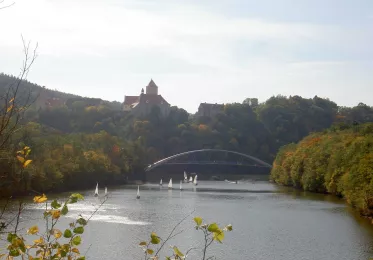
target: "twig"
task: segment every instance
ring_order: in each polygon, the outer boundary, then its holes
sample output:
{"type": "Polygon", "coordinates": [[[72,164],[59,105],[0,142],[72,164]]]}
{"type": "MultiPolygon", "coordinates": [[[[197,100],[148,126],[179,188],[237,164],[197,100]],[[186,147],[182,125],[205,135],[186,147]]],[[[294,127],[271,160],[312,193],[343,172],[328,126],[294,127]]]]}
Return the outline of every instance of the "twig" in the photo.
{"type": "MultiPolygon", "coordinates": [[[[0,10],[3,9],[7,8],[15,4],[15,2],[12,3],[7,5],[6,5],[2,7],[0,7],[0,10]]],[[[0,4],[1,4],[5,1],[3,0],[1,2],[0,0],[0,4]]]]}
{"type": "Polygon", "coordinates": [[[22,211],[22,203],[20,200],[17,214],[16,224],[15,227],[14,232],[16,235],[18,227],[20,218],[22,211]]]}
{"type": "Polygon", "coordinates": [[[158,256],[159,252],[161,251],[163,247],[167,242],[169,240],[170,240],[173,235],[173,233],[177,227],[191,215],[196,211],[194,210],[186,216],[173,227],[175,228],[173,228],[168,236],[161,245],[160,247],[155,254],[155,256],[158,256]]]}

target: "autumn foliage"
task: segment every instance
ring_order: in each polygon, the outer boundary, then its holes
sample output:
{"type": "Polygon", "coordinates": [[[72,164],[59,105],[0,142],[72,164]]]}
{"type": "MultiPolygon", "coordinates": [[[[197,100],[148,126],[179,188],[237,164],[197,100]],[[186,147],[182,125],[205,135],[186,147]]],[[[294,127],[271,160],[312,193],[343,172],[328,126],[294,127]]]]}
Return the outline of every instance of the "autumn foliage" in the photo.
{"type": "Polygon", "coordinates": [[[373,216],[373,123],[368,123],[363,125],[353,126],[333,127],[321,133],[311,134],[297,144],[290,144],[281,148],[275,159],[271,173],[271,179],[277,183],[282,185],[291,186],[309,191],[328,193],[334,194],[345,198],[347,202],[357,209],[364,215],[373,216]]]}

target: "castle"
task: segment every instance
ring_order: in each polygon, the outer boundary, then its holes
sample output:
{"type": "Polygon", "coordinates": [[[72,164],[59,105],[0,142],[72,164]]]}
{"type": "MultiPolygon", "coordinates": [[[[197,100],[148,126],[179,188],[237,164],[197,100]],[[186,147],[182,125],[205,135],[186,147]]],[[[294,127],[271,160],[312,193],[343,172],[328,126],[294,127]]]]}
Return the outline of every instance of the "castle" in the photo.
{"type": "Polygon", "coordinates": [[[138,96],[124,96],[123,111],[127,111],[131,113],[136,116],[145,116],[149,114],[152,110],[154,106],[159,108],[160,113],[161,117],[165,118],[169,115],[170,111],[170,105],[162,96],[158,94],[158,87],[152,79],[146,87],[146,93],[144,93],[144,89],[141,90],[141,94],[138,96]]]}

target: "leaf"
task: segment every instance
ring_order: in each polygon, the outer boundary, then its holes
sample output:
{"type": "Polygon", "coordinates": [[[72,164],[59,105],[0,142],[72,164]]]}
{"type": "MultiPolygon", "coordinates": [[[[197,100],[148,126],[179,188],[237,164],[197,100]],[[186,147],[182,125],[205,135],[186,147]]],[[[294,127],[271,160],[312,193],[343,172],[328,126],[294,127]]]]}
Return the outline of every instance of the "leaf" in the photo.
{"type": "Polygon", "coordinates": [[[233,229],[232,225],[230,224],[226,226],[226,228],[228,231],[232,231],[233,229]]]}
{"type": "Polygon", "coordinates": [[[183,255],[180,250],[175,246],[173,247],[175,254],[176,255],[180,257],[184,257],[184,253],[183,255]]]}
{"type": "Polygon", "coordinates": [[[142,242],[141,241],[139,245],[142,246],[146,246],[147,244],[147,242],[143,241],[142,242]]]}
{"type": "Polygon", "coordinates": [[[61,204],[58,203],[57,200],[53,200],[53,202],[51,204],[52,208],[57,209],[61,207],[61,204]]]}
{"type": "Polygon", "coordinates": [[[14,97],[8,102],[11,103],[16,99],[14,97]]]}
{"type": "Polygon", "coordinates": [[[85,260],[85,256],[82,256],[76,259],[77,260],[85,260]]]}
{"type": "Polygon", "coordinates": [[[33,160],[28,160],[24,162],[23,167],[26,168],[32,161],[33,160]]]}
{"type": "Polygon", "coordinates": [[[35,203],[42,203],[48,200],[47,199],[47,198],[45,194],[41,195],[43,196],[35,196],[33,200],[34,200],[35,203]]]}
{"type": "Polygon", "coordinates": [[[72,233],[71,230],[67,229],[63,232],[65,233],[62,235],[66,238],[68,238],[72,237],[72,233]]]}
{"type": "Polygon", "coordinates": [[[17,156],[18,161],[22,163],[24,163],[25,159],[23,157],[19,156],[17,156]]]}
{"type": "Polygon", "coordinates": [[[81,243],[81,237],[79,236],[77,236],[72,239],[72,243],[77,246],[78,245],[81,243]]]}
{"type": "Polygon", "coordinates": [[[208,231],[213,232],[215,232],[219,230],[219,228],[217,224],[215,223],[213,223],[208,226],[208,231]]]}
{"type": "Polygon", "coordinates": [[[13,105],[10,105],[7,109],[7,114],[9,112],[13,109],[13,105]]]}
{"type": "Polygon", "coordinates": [[[221,230],[217,231],[219,232],[214,232],[213,235],[213,239],[221,243],[222,243],[222,242],[224,238],[224,232],[221,230]]]}
{"type": "Polygon", "coordinates": [[[68,209],[67,205],[64,205],[61,211],[62,216],[63,215],[66,215],[68,213],[68,209]]]}
{"type": "Polygon", "coordinates": [[[43,244],[44,242],[43,238],[41,236],[39,239],[32,241],[36,244],[43,244]]]}
{"type": "Polygon", "coordinates": [[[77,254],[80,254],[79,250],[77,249],[79,248],[72,248],[71,251],[77,254]]]}
{"type": "Polygon", "coordinates": [[[79,200],[84,200],[84,198],[81,194],[77,193],[72,194],[70,197],[75,197],[79,200]]]}
{"type": "Polygon", "coordinates": [[[14,238],[17,238],[17,235],[13,233],[9,233],[7,237],[7,240],[10,244],[14,238]]]}
{"type": "Polygon", "coordinates": [[[36,226],[33,226],[27,230],[28,235],[29,234],[33,234],[32,235],[37,233],[39,231],[38,226],[34,225],[36,226]]]}
{"type": "Polygon", "coordinates": [[[58,229],[53,229],[53,234],[56,239],[60,238],[62,236],[62,232],[58,229]]]}
{"type": "Polygon", "coordinates": [[[83,218],[79,218],[77,221],[77,223],[84,226],[87,225],[87,221],[83,218]]]}
{"type": "Polygon", "coordinates": [[[160,243],[160,239],[157,235],[156,233],[152,232],[151,235],[151,241],[149,241],[153,244],[158,244],[160,243]]]}
{"type": "Polygon", "coordinates": [[[79,227],[74,228],[73,232],[77,234],[83,234],[84,232],[84,228],[81,226],[79,227]]]}
{"type": "Polygon", "coordinates": [[[197,226],[200,226],[202,223],[202,218],[200,217],[195,217],[194,220],[196,222],[197,226]]]}
{"type": "Polygon", "coordinates": [[[151,249],[148,249],[146,250],[147,254],[151,255],[155,252],[151,249]]]}
{"type": "Polygon", "coordinates": [[[52,218],[54,219],[58,219],[61,215],[61,211],[59,210],[53,210],[52,213],[52,218]]]}

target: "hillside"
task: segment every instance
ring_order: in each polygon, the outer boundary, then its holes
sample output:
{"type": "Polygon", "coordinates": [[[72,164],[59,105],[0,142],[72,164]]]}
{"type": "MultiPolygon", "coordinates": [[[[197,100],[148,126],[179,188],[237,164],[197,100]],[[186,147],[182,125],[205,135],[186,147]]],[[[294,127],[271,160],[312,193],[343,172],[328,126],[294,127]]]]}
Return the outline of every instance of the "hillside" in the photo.
{"type": "Polygon", "coordinates": [[[312,134],[306,137],[297,144],[290,144],[281,148],[273,164],[273,168],[271,174],[271,179],[279,184],[303,189],[307,191],[330,193],[335,195],[344,197],[351,205],[355,207],[364,215],[373,216],[373,188],[372,184],[373,176],[373,123],[366,123],[368,124],[349,126],[345,125],[336,126],[322,132],[312,134]]]}
{"type": "MultiPolygon", "coordinates": [[[[283,145],[299,141],[312,132],[325,130],[334,124],[344,123],[348,125],[373,121],[373,108],[362,104],[352,108],[340,107],[330,100],[317,97],[308,100],[298,96],[287,97],[275,96],[262,103],[250,102],[257,99],[246,99],[243,103],[225,104],[221,112],[212,117],[195,116],[191,117],[185,110],[174,106],[166,118],[160,117],[159,110],[154,109],[146,117],[135,118],[128,112],[121,111],[121,104],[117,102],[110,102],[99,99],[87,98],[43,88],[35,84],[22,82],[23,91],[31,91],[36,100],[26,112],[22,121],[23,129],[14,136],[5,154],[11,158],[13,152],[22,144],[32,147],[33,164],[28,173],[29,181],[16,189],[35,189],[40,190],[72,188],[78,186],[88,186],[100,179],[108,183],[118,178],[124,181],[126,175],[140,178],[144,166],[162,158],[181,152],[208,147],[232,150],[252,155],[268,162],[272,162],[279,148],[283,145]]],[[[4,90],[13,78],[2,74],[0,78],[0,89],[4,90]]],[[[4,173],[10,182],[13,177],[4,173]]]]}

